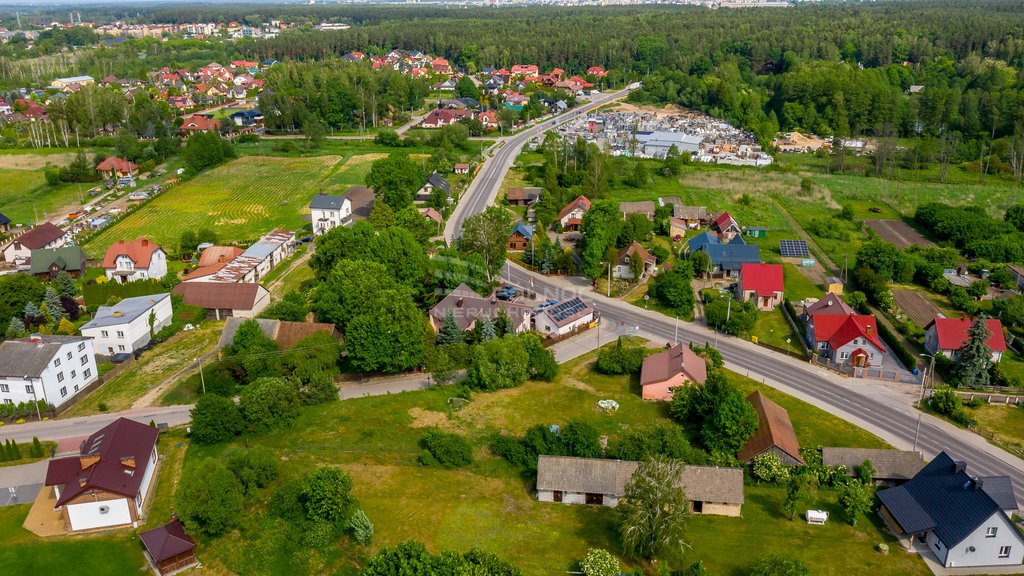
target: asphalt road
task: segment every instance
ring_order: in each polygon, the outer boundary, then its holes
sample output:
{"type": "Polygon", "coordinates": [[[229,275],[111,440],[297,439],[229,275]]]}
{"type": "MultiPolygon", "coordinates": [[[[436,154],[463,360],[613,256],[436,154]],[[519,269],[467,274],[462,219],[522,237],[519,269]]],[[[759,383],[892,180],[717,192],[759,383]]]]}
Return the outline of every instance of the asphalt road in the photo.
{"type": "Polygon", "coordinates": [[[33,437],[37,437],[41,440],[50,440],[55,441],[66,438],[74,438],[89,435],[120,417],[126,417],[148,425],[151,420],[159,424],[164,423],[173,426],[189,423],[191,405],[176,406],[147,408],[100,415],[26,423],[19,425],[7,425],[0,428],[0,440],[12,439],[21,444],[30,443],[33,437]]]}
{"type": "MultiPolygon", "coordinates": [[[[809,364],[731,337],[716,337],[715,333],[700,325],[681,321],[594,293],[585,281],[547,278],[533,274],[514,264],[503,270],[505,279],[522,288],[537,292],[545,298],[560,299],[577,293],[597,308],[602,320],[606,343],[616,336],[620,324],[660,342],[673,342],[678,332],[678,342],[703,344],[712,341],[723,355],[727,367],[795,395],[875,433],[901,449],[912,449],[915,445],[929,459],[942,451],[968,463],[968,473],[979,476],[1007,475],[1013,480],[1019,504],[1024,504],[1024,463],[1019,458],[989,444],[980,436],[957,428],[926,414],[921,414],[897,394],[883,394],[879,388],[841,377],[809,364]]],[[[906,389],[913,394],[915,386],[906,389]]]]}
{"type": "Polygon", "coordinates": [[[549,118],[517,134],[503,139],[495,145],[495,153],[486,160],[446,223],[444,238],[449,243],[457,237],[466,218],[484,211],[487,206],[493,203],[507,172],[514,162],[524,144],[547,131],[582,114],[628,95],[631,90],[627,88],[613,93],[601,94],[586,104],[568,111],[554,118],[549,118]]]}

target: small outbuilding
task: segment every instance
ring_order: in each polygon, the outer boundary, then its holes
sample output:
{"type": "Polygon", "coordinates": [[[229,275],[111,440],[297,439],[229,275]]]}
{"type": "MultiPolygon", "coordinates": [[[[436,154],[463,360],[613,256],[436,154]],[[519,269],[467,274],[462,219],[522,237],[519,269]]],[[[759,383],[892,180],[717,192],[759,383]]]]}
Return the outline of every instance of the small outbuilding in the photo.
{"type": "Polygon", "coordinates": [[[806,465],[799,451],[799,444],[787,411],[777,404],[766,397],[758,390],[747,397],[747,401],[753,406],[759,418],[758,429],[739,452],[738,459],[741,463],[750,464],[754,458],[764,453],[770,452],[778,455],[786,466],[806,465]]]}
{"type": "Polygon", "coordinates": [[[166,576],[197,565],[198,561],[194,552],[196,545],[193,539],[186,534],[182,525],[176,517],[172,516],[172,521],[164,525],[151,530],[140,533],[140,538],[145,548],[145,555],[151,566],[159,576],[166,576]]]}

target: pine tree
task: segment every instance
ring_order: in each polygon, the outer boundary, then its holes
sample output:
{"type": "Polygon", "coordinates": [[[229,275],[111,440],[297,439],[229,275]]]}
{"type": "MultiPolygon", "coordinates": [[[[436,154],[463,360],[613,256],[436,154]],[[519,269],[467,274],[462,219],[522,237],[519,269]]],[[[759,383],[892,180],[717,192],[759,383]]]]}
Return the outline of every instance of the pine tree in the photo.
{"type": "Polygon", "coordinates": [[[7,329],[7,338],[13,338],[17,337],[25,332],[26,328],[24,323],[21,319],[16,317],[12,317],[7,329]]]}
{"type": "Polygon", "coordinates": [[[450,310],[446,313],[444,322],[439,331],[438,336],[438,344],[452,344],[463,343],[465,340],[464,332],[460,329],[455,320],[453,312],[450,310]]]}
{"type": "Polygon", "coordinates": [[[60,296],[54,287],[51,285],[46,288],[43,303],[45,309],[49,311],[53,318],[54,322],[60,323],[58,322],[66,316],[66,312],[63,307],[60,300],[60,296]]]}
{"type": "Polygon", "coordinates": [[[503,337],[514,332],[512,323],[504,307],[501,307],[497,318],[494,323],[494,327],[496,331],[496,335],[499,337],[503,337]]]}
{"type": "Polygon", "coordinates": [[[11,460],[18,460],[22,458],[22,456],[20,448],[17,444],[15,440],[11,440],[11,460]]]}
{"type": "Polygon", "coordinates": [[[40,441],[39,441],[38,437],[33,437],[32,456],[39,458],[44,456],[44,451],[40,441]]]}
{"type": "Polygon", "coordinates": [[[959,381],[962,385],[972,388],[981,388],[989,385],[990,381],[989,369],[991,364],[991,350],[986,343],[990,335],[985,323],[987,317],[983,313],[976,318],[968,332],[968,338],[964,345],[957,351],[956,366],[956,374],[959,381]]]}
{"type": "Polygon", "coordinates": [[[73,297],[77,292],[77,287],[73,278],[65,271],[61,271],[52,283],[56,288],[59,295],[73,297]]]}
{"type": "Polygon", "coordinates": [[[497,336],[494,322],[492,322],[490,318],[485,318],[481,323],[480,341],[484,342],[495,339],[497,336]]]}
{"type": "Polygon", "coordinates": [[[44,317],[43,313],[35,303],[31,302],[27,302],[25,305],[24,310],[25,323],[32,325],[41,323],[44,321],[44,317]]]}
{"type": "Polygon", "coordinates": [[[8,460],[7,453],[6,445],[4,443],[0,443],[0,462],[5,462],[8,460]]]}
{"type": "Polygon", "coordinates": [[[55,324],[55,320],[48,306],[45,303],[40,306],[40,310],[42,315],[42,322],[45,327],[51,327],[55,324]]]}

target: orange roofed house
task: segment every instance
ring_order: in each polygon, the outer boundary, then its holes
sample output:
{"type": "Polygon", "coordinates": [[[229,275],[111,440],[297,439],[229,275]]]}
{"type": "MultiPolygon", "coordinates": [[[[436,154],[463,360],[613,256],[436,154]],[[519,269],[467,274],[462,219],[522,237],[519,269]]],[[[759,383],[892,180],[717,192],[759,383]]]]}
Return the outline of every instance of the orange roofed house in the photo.
{"type": "Polygon", "coordinates": [[[138,170],[138,166],[130,161],[125,159],[111,156],[106,158],[96,166],[96,171],[100,173],[103,178],[107,179],[134,175],[138,170]]]}
{"type": "Polygon", "coordinates": [[[760,311],[772,311],[778,305],[782,304],[784,291],[783,268],[781,264],[769,264],[743,263],[741,267],[740,276],[737,288],[742,301],[754,301],[760,311]]]}
{"type": "Polygon", "coordinates": [[[79,455],[49,460],[45,485],[54,487],[55,509],[60,510],[68,532],[124,526],[137,526],[151,490],[158,457],[156,447],[158,432],[155,428],[124,418],[119,418],[90,436],[81,444],[79,455]]]}
{"type": "Polygon", "coordinates": [[[822,356],[827,357],[833,364],[843,366],[867,367],[880,365],[886,350],[878,335],[875,317],[868,315],[839,315],[816,313],[811,316],[807,326],[806,333],[808,344],[822,356]]]}
{"type": "Polygon", "coordinates": [[[162,279],[167,273],[166,253],[160,246],[145,238],[139,238],[133,241],[120,240],[109,247],[104,258],[102,266],[105,270],[106,278],[121,283],[147,279],[162,279]]]}
{"type": "Polygon", "coordinates": [[[212,131],[218,131],[220,128],[220,122],[209,116],[196,114],[185,119],[179,129],[179,133],[187,137],[199,132],[212,131]]]}
{"type": "Polygon", "coordinates": [[[584,196],[579,196],[561,210],[558,217],[558,221],[562,227],[563,231],[578,231],[584,214],[591,208],[591,201],[584,196]]]}
{"type": "Polygon", "coordinates": [[[644,360],[641,371],[642,398],[646,400],[662,400],[667,401],[672,399],[673,391],[691,382],[703,385],[706,380],[707,372],[705,360],[683,344],[678,344],[672,348],[647,357],[644,360]]]}
{"type": "Polygon", "coordinates": [[[758,416],[759,422],[757,430],[744,447],[738,452],[738,461],[749,465],[755,457],[765,453],[773,453],[780,457],[784,465],[791,466],[804,465],[805,463],[799,452],[799,444],[787,411],[766,397],[760,391],[756,391],[746,398],[754,408],[758,416]]]}

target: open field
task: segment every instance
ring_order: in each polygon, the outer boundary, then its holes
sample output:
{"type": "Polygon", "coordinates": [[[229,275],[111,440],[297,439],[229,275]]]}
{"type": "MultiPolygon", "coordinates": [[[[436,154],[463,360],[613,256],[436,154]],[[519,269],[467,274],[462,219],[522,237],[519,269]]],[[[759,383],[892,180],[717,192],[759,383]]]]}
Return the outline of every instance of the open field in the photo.
{"type": "Polygon", "coordinates": [[[344,193],[350,186],[363,184],[370,169],[373,161],[387,157],[386,153],[369,153],[350,157],[340,168],[324,181],[322,188],[325,193],[339,194],[344,193]]]}
{"type": "Polygon", "coordinates": [[[824,291],[822,287],[817,285],[803,273],[803,268],[790,263],[784,263],[784,297],[793,302],[798,302],[808,298],[820,298],[824,296],[824,291]]]}
{"type": "Polygon", "coordinates": [[[866,219],[863,224],[877,233],[879,237],[901,249],[905,249],[915,245],[925,247],[934,246],[934,243],[928,240],[916,230],[904,222],[899,220],[866,219]]]}
{"type": "Polygon", "coordinates": [[[276,227],[298,230],[308,222],[308,203],[326,177],[336,170],[341,157],[325,156],[302,158],[279,158],[246,156],[202,174],[191,180],[172,187],[142,207],[116,223],[91,240],[85,248],[91,257],[101,256],[109,245],[118,240],[145,236],[175,253],[182,231],[210,227],[216,231],[220,241],[253,241],[276,227]]]}
{"type": "MultiPolygon", "coordinates": [[[[0,211],[11,219],[13,225],[22,224],[29,228],[36,221],[41,222],[69,212],[73,208],[80,206],[79,184],[64,184],[52,187],[47,184],[43,170],[13,169],[0,167],[0,211]]],[[[83,194],[96,184],[80,184],[83,194]]],[[[0,160],[7,158],[21,158],[22,156],[0,156],[0,160]]]]}
{"type": "MultiPolygon", "coordinates": [[[[200,328],[189,332],[182,332],[165,342],[144,353],[133,365],[80,400],[61,416],[66,417],[79,416],[98,413],[100,403],[106,404],[108,411],[117,411],[131,408],[133,403],[162,382],[188,366],[198,357],[214,348],[219,338],[224,323],[208,320],[203,322],[200,328]]],[[[153,398],[153,404],[157,404],[157,399],[153,398]]]]}
{"type": "Polygon", "coordinates": [[[977,431],[997,445],[1018,456],[1024,454],[1024,408],[1017,406],[993,404],[987,404],[977,408],[968,408],[969,415],[977,420],[977,431]]]}
{"type": "Polygon", "coordinates": [[[41,170],[49,165],[60,166],[65,166],[75,159],[77,152],[69,152],[57,151],[50,153],[35,150],[31,150],[24,153],[13,153],[5,152],[0,155],[0,169],[9,169],[29,171],[41,170]]]}
{"type": "Polygon", "coordinates": [[[894,299],[897,307],[901,310],[913,321],[922,328],[926,327],[941,311],[926,297],[920,291],[905,289],[892,289],[894,299]]]}
{"type": "MultiPolygon", "coordinates": [[[[485,444],[494,433],[520,434],[535,424],[563,423],[572,418],[593,424],[600,434],[612,437],[631,427],[668,421],[666,404],[641,401],[637,376],[601,376],[591,369],[596,352],[565,364],[555,383],[530,382],[513,389],[471,395],[469,405],[453,411],[446,400],[457,390],[444,388],[343,401],[304,409],[295,427],[284,433],[249,438],[248,443],[267,446],[288,462],[281,475],[291,479],[319,465],[339,465],[353,476],[353,492],[375,525],[373,549],[339,547],[342,554],[326,556],[319,573],[356,574],[360,556],[407,539],[423,541],[430,550],[480,548],[514,562],[526,574],[550,574],[570,571],[590,546],[604,547],[621,556],[613,509],[540,503],[534,498],[534,479],[511,468],[505,461],[489,454],[485,444]],[[420,466],[418,441],[431,425],[463,434],[475,445],[476,463],[453,471],[420,466]],[[609,414],[596,409],[595,401],[610,398],[620,403],[620,410],[609,414]]],[[[862,565],[879,574],[919,574],[923,568],[914,557],[885,558],[872,551],[872,545],[888,540],[871,521],[852,527],[834,521],[823,532],[781,518],[780,505],[785,491],[776,487],[749,487],[743,519],[692,518],[693,561],[702,560],[713,573],[739,576],[747,565],[771,551],[783,549],[787,541],[799,541],[802,547],[790,553],[806,559],[816,574],[857,573],[862,565]],[[834,558],[835,542],[843,543],[841,558],[834,558]],[[750,546],[734,547],[735,541],[752,542],[750,546]],[[730,533],[725,540],[715,534],[730,533]]],[[[800,442],[807,446],[830,445],[884,447],[882,440],[799,400],[767,388],[765,393],[789,410],[800,442]]],[[[274,538],[273,525],[261,508],[271,492],[262,492],[256,506],[247,506],[238,530],[218,540],[200,540],[200,557],[205,564],[243,572],[251,549],[246,545],[274,538]]],[[[185,461],[223,454],[229,446],[190,446],[185,461]]],[[[264,566],[270,574],[294,573],[284,553],[268,559],[264,566]]],[[[763,386],[736,373],[728,376],[745,394],[763,386]]],[[[834,510],[834,496],[822,493],[820,505],[834,510]]]]}

